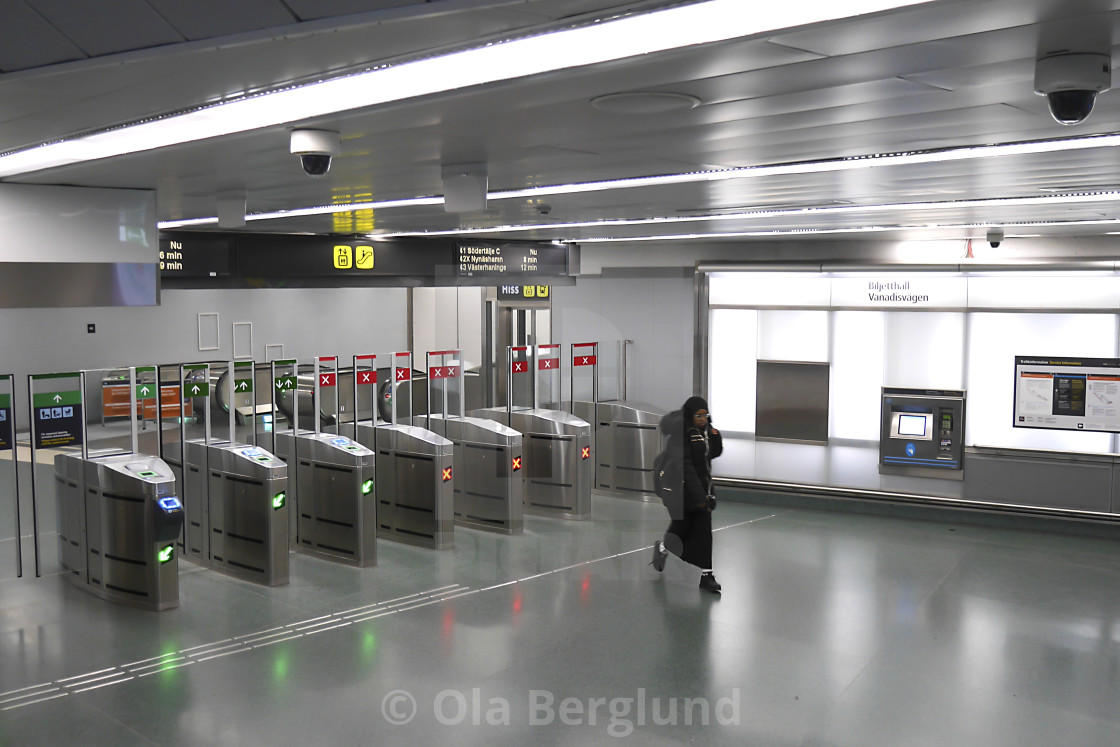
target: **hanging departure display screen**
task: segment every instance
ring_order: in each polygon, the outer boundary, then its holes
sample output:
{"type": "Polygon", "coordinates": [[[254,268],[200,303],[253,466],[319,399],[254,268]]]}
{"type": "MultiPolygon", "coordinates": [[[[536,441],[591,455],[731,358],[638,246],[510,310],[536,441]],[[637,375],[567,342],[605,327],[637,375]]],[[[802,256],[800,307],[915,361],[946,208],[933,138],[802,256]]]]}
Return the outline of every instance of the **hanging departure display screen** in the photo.
{"type": "Polygon", "coordinates": [[[561,277],[568,274],[567,248],[560,245],[501,242],[463,242],[457,246],[457,274],[461,277],[505,275],[532,275],[561,277]]]}
{"type": "Polygon", "coordinates": [[[1057,358],[1017,356],[1015,362],[1014,426],[1020,427],[1113,432],[1120,432],[1120,359],[1084,358],[1057,358]]]}

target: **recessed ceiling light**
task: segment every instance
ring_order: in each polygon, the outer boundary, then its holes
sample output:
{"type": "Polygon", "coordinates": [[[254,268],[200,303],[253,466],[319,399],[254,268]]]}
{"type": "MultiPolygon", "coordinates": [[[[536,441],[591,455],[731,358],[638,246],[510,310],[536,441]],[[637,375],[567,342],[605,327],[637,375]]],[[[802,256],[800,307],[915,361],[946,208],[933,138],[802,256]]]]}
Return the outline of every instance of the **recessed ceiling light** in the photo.
{"type": "Polygon", "coordinates": [[[701,101],[698,97],[682,93],[649,91],[634,91],[607,94],[591,99],[590,103],[593,108],[600,111],[619,114],[636,115],[663,113],[691,109],[700,105],[701,101]]]}

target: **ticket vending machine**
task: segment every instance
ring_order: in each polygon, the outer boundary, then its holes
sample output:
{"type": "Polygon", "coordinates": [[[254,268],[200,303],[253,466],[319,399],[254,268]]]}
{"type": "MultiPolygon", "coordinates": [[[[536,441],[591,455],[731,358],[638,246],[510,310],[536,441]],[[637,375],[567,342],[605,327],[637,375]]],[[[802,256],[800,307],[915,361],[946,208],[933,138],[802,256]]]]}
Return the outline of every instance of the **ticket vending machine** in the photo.
{"type": "Polygon", "coordinates": [[[890,474],[947,479],[963,480],[965,392],[961,390],[927,390],[883,387],[882,392],[879,474],[890,474]]]}

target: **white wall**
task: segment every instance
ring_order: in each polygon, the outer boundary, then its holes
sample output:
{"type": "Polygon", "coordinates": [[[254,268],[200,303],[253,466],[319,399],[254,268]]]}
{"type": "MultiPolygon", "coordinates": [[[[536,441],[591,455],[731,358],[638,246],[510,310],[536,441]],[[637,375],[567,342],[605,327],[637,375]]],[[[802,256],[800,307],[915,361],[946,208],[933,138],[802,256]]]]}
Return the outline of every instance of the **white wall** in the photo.
{"type": "Polygon", "coordinates": [[[647,402],[667,409],[676,409],[693,393],[694,287],[692,277],[675,277],[579,277],[575,286],[557,286],[553,288],[553,340],[563,344],[565,360],[570,356],[569,345],[574,342],[612,342],[630,338],[627,400],[647,402]]]}
{"type": "Polygon", "coordinates": [[[159,307],[128,307],[0,309],[0,373],[15,373],[21,422],[25,422],[26,378],[28,374],[137,365],[229,359],[233,356],[232,325],[236,322],[252,322],[252,358],[264,362],[266,344],[282,343],[285,357],[306,360],[317,355],[337,355],[345,366],[353,354],[378,353],[406,349],[406,290],[397,288],[333,289],[164,290],[159,307]],[[218,313],[220,350],[198,351],[198,313],[218,313]],[[96,334],[87,334],[86,323],[96,323],[96,334]]]}

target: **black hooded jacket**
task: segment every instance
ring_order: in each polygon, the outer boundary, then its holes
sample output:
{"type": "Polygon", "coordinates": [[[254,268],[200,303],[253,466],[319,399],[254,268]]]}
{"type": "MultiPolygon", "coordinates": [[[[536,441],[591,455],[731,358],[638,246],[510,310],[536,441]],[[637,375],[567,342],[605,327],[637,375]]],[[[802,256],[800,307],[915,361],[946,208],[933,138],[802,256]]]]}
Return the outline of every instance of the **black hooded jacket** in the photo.
{"type": "Polygon", "coordinates": [[[701,430],[691,423],[691,416],[686,423],[684,410],[676,410],[664,416],[659,424],[662,435],[667,438],[666,447],[679,449],[683,456],[683,513],[692,513],[709,509],[707,497],[713,493],[711,485],[711,460],[722,453],[722,436],[718,433],[713,433],[710,423],[701,430]]]}

